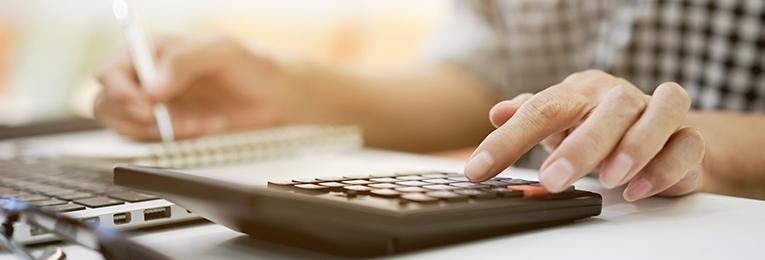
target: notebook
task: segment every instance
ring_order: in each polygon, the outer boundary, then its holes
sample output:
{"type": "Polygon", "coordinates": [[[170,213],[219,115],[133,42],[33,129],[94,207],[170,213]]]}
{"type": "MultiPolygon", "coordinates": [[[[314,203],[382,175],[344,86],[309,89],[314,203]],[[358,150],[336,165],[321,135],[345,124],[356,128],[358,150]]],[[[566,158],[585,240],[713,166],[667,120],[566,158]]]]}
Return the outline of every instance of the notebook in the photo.
{"type": "Polygon", "coordinates": [[[103,132],[98,135],[89,134],[86,139],[73,138],[54,147],[55,153],[60,159],[88,166],[109,168],[116,163],[128,163],[146,166],[180,168],[192,168],[259,161],[274,158],[341,151],[361,148],[363,144],[361,130],[354,126],[332,126],[301,125],[246,132],[212,136],[162,143],[141,143],[129,141],[110,132],[103,132]]]}

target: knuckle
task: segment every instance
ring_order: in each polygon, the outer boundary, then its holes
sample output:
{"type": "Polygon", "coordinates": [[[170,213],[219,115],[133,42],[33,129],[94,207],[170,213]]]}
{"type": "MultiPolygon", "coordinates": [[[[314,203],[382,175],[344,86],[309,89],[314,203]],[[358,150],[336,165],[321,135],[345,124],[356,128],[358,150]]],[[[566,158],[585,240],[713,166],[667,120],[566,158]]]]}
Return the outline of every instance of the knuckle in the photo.
{"type": "Polygon", "coordinates": [[[550,92],[542,91],[527,102],[530,118],[532,123],[538,126],[544,125],[546,121],[551,120],[560,115],[561,113],[566,111],[565,105],[557,98],[557,95],[550,92]]]}
{"type": "Polygon", "coordinates": [[[642,111],[646,106],[644,95],[639,91],[632,87],[620,84],[612,90],[615,92],[613,98],[620,104],[631,113],[637,113],[642,111]]]}
{"type": "Polygon", "coordinates": [[[576,81],[584,79],[602,78],[606,76],[610,76],[609,74],[601,70],[595,69],[588,69],[586,70],[579,71],[571,74],[563,80],[565,81],[563,82],[570,81],[576,81]]]}

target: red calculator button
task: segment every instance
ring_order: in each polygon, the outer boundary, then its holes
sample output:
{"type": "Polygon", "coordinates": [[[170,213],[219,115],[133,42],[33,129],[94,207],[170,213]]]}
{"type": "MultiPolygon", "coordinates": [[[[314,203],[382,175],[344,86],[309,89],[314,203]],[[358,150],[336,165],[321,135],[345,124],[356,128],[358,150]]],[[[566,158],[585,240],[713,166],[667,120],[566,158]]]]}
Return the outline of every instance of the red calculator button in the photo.
{"type": "Polygon", "coordinates": [[[549,193],[543,186],[521,185],[508,185],[507,188],[513,190],[518,191],[522,191],[524,195],[523,194],[524,198],[529,198],[542,197],[550,195],[550,191],[549,193]]]}

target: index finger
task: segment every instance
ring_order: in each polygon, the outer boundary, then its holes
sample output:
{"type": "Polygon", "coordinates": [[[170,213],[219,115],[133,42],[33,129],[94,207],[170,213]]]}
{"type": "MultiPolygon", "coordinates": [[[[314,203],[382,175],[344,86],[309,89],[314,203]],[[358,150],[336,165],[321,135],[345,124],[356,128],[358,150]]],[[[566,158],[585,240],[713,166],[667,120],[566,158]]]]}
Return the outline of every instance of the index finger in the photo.
{"type": "Polygon", "coordinates": [[[543,139],[552,134],[572,126],[587,114],[588,103],[585,98],[574,94],[568,94],[560,90],[560,86],[546,89],[532,97],[504,124],[489,134],[479,146],[466,164],[464,170],[466,177],[472,181],[483,181],[494,176],[511,165],[543,139]]]}

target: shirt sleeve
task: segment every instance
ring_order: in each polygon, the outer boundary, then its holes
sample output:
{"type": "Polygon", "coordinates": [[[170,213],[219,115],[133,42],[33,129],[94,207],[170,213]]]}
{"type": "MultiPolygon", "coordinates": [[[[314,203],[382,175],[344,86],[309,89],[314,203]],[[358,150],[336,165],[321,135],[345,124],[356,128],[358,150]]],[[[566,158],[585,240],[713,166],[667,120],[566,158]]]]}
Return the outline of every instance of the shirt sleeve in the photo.
{"type": "Polygon", "coordinates": [[[478,12],[475,6],[471,6],[471,1],[454,1],[452,14],[447,20],[440,32],[436,34],[425,53],[425,61],[430,64],[445,63],[454,64],[463,68],[484,82],[487,87],[491,88],[490,91],[498,97],[502,97],[506,71],[508,60],[504,51],[503,43],[496,30],[491,25],[487,16],[478,12]]]}

